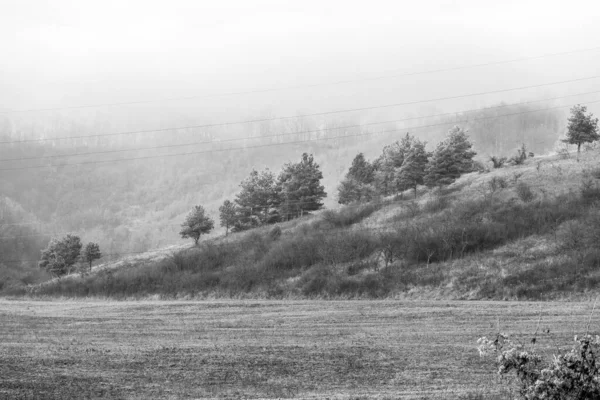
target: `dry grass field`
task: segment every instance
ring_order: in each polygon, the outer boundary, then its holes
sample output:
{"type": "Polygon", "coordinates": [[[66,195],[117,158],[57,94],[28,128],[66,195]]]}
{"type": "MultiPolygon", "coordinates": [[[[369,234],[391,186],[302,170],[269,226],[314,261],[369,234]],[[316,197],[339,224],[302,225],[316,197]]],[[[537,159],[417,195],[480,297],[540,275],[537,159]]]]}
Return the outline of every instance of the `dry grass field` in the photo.
{"type": "MultiPolygon", "coordinates": [[[[429,302],[387,301],[149,301],[123,302],[94,300],[74,301],[13,301],[0,299],[0,399],[97,399],[298,398],[360,399],[364,398],[457,399],[507,398],[506,388],[497,380],[491,360],[480,359],[476,347],[477,337],[493,334],[499,329],[528,341],[538,324],[541,331],[551,330],[538,339],[538,348],[549,352],[570,344],[574,334],[585,331],[592,308],[592,303],[464,302],[450,301],[429,302]]],[[[597,317],[591,319],[590,331],[597,332],[600,328],[597,317]]]]}

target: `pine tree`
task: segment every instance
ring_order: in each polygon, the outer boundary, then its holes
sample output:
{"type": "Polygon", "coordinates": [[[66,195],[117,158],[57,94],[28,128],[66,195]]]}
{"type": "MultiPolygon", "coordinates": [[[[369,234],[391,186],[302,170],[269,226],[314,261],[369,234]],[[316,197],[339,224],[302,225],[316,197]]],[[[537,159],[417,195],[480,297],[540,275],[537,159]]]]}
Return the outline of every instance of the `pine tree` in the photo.
{"type": "Polygon", "coordinates": [[[384,147],[382,155],[373,163],[376,169],[374,180],[374,184],[380,194],[385,195],[396,193],[402,190],[400,183],[397,179],[397,172],[402,166],[406,156],[410,150],[415,138],[408,133],[399,141],[397,141],[390,145],[384,147]]]}
{"type": "Polygon", "coordinates": [[[577,161],[579,161],[580,151],[581,145],[584,143],[592,142],[600,140],[600,136],[598,132],[598,118],[593,118],[593,114],[586,115],[587,108],[586,106],[576,105],[571,110],[571,117],[568,119],[569,123],[567,129],[567,137],[564,141],[565,143],[577,145],[577,161]]]}
{"type": "Polygon", "coordinates": [[[363,153],[359,153],[353,160],[351,165],[344,179],[338,187],[338,204],[347,204],[359,201],[369,201],[376,197],[376,190],[374,186],[375,176],[375,167],[365,159],[363,153]]]}
{"type": "Polygon", "coordinates": [[[424,183],[430,187],[448,185],[452,183],[462,174],[471,171],[473,167],[473,157],[477,154],[472,149],[472,145],[465,131],[456,126],[449,130],[447,138],[438,144],[429,162],[424,179],[424,183]]]}
{"type": "Polygon", "coordinates": [[[98,244],[90,242],[85,246],[83,250],[82,255],[83,260],[89,264],[89,269],[91,272],[93,261],[101,258],[102,256],[100,249],[98,244]]]}
{"type": "Polygon", "coordinates": [[[182,229],[180,232],[181,238],[192,238],[197,246],[197,244],[202,234],[210,233],[214,226],[214,222],[210,217],[206,215],[205,209],[201,206],[197,204],[187,216],[183,224],[181,225],[182,229]]]}
{"type": "Polygon", "coordinates": [[[279,216],[278,209],[280,202],[279,194],[276,185],[275,177],[272,172],[267,169],[259,173],[256,169],[251,172],[249,177],[240,183],[241,190],[236,196],[235,202],[238,206],[238,219],[235,226],[235,231],[239,231],[252,228],[267,223],[273,223],[279,221],[279,216]]]}
{"type": "Polygon", "coordinates": [[[374,181],[374,169],[373,165],[366,160],[363,153],[358,153],[353,160],[348,172],[345,178],[350,178],[355,180],[360,183],[369,184],[374,181]]]}
{"type": "Polygon", "coordinates": [[[286,219],[296,218],[305,214],[303,213],[317,210],[323,207],[322,199],[327,195],[321,182],[323,175],[318,164],[314,160],[313,156],[303,152],[300,163],[289,163],[284,166],[278,178],[277,187],[280,203],[280,214],[286,219]]]}
{"type": "Polygon", "coordinates": [[[238,215],[235,203],[234,203],[229,200],[225,200],[223,204],[219,209],[220,215],[220,225],[226,228],[226,236],[227,236],[230,228],[234,226],[237,220],[238,215]]]}
{"type": "Polygon", "coordinates": [[[417,186],[424,184],[425,173],[428,162],[429,154],[425,149],[426,143],[416,140],[412,143],[412,147],[405,159],[403,164],[398,173],[398,182],[404,187],[409,188],[413,188],[415,197],[417,197],[417,186]]]}
{"type": "Polygon", "coordinates": [[[63,239],[53,239],[45,250],[43,250],[40,262],[38,264],[40,268],[44,268],[50,273],[59,277],[68,273],[79,259],[82,246],[80,238],[77,236],[68,234],[63,239]]]}

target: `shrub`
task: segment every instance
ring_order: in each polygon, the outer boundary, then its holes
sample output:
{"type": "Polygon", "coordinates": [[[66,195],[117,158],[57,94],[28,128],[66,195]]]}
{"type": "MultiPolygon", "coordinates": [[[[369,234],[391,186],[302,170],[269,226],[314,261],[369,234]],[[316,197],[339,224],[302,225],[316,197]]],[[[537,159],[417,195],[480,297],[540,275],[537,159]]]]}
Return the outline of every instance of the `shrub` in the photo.
{"type": "Polygon", "coordinates": [[[582,198],[585,204],[590,204],[600,199],[600,186],[596,183],[590,179],[583,181],[580,190],[582,198]]]}
{"type": "Polygon", "coordinates": [[[354,204],[343,207],[336,211],[332,210],[326,210],[321,214],[323,219],[328,222],[334,227],[345,227],[359,222],[366,218],[383,207],[383,203],[377,202],[371,202],[373,203],[361,204],[354,204]]]}
{"type": "Polygon", "coordinates": [[[483,163],[480,161],[473,161],[473,166],[472,164],[473,170],[473,172],[484,173],[489,173],[490,171],[488,167],[483,163]]]}
{"type": "Polygon", "coordinates": [[[305,273],[300,280],[299,285],[301,288],[301,292],[306,296],[316,296],[324,293],[330,291],[329,287],[332,274],[330,269],[323,266],[315,266],[305,273]]]}
{"type": "Polygon", "coordinates": [[[596,179],[600,179],[600,167],[596,168],[595,168],[590,172],[592,176],[596,179]]]}
{"type": "Polygon", "coordinates": [[[504,189],[508,187],[508,184],[505,178],[501,177],[494,177],[489,181],[488,182],[488,186],[492,192],[496,192],[496,191],[504,189]]]}
{"type": "Polygon", "coordinates": [[[281,236],[282,232],[281,228],[279,226],[275,226],[274,228],[269,231],[269,238],[274,241],[278,240],[281,236]]]}
{"type": "Polygon", "coordinates": [[[433,197],[429,200],[423,205],[423,211],[429,213],[436,213],[444,210],[450,206],[451,202],[449,197],[440,195],[438,194],[433,197]]]}
{"type": "MultiPolygon", "coordinates": [[[[491,354],[497,356],[496,363],[499,375],[515,374],[517,382],[519,399],[529,400],[546,399],[550,400],[579,399],[600,399],[600,364],[597,360],[600,349],[600,336],[592,336],[587,334],[582,337],[575,337],[575,343],[570,351],[554,356],[553,361],[547,361],[535,351],[535,346],[529,350],[525,349],[523,345],[512,342],[507,335],[499,333],[493,341],[484,337],[478,339],[478,348],[480,355],[485,356],[491,354]]],[[[535,336],[531,341],[535,345],[535,336]]]]}
{"type": "Polygon", "coordinates": [[[515,188],[515,190],[520,200],[524,202],[524,203],[528,203],[534,200],[536,196],[534,192],[532,191],[530,186],[524,182],[519,182],[515,188]]]}
{"type": "Polygon", "coordinates": [[[507,158],[505,157],[490,156],[490,161],[492,162],[494,170],[495,169],[502,168],[505,163],[507,160],[507,158]]]}
{"type": "Polygon", "coordinates": [[[561,140],[555,144],[554,149],[556,153],[561,159],[565,160],[570,158],[569,145],[561,140]]]}
{"type": "Polygon", "coordinates": [[[517,149],[517,154],[510,159],[511,162],[515,165],[523,165],[528,156],[528,153],[525,144],[523,143],[521,147],[521,148],[517,149]]]}

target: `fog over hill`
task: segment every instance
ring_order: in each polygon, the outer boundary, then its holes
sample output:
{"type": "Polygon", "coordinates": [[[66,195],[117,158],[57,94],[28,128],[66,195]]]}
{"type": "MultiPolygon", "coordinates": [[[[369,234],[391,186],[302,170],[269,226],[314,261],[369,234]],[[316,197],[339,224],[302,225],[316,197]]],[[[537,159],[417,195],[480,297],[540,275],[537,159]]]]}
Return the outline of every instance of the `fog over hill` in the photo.
{"type": "MultiPolygon", "coordinates": [[[[9,276],[15,268],[33,267],[50,238],[69,232],[99,243],[105,254],[135,253],[182,242],[178,234],[181,222],[192,206],[202,203],[214,219],[223,200],[232,198],[252,169],[268,168],[277,175],[285,163],[298,161],[302,153],[312,153],[323,172],[327,208],[337,208],[336,189],[358,151],[373,161],[383,148],[409,132],[433,148],[454,124],[468,129],[481,162],[493,155],[511,156],[522,143],[535,154],[549,153],[564,132],[570,105],[585,103],[591,112],[600,113],[599,43],[598,8],[591,2],[505,2],[497,3],[432,1],[413,3],[376,1],[368,4],[335,0],[323,2],[236,1],[202,2],[179,0],[166,4],[150,1],[108,1],[95,4],[27,0],[4,2],[0,14],[0,44],[5,62],[0,65],[0,261],[9,276]]],[[[218,226],[214,236],[225,231],[218,226]]]]}

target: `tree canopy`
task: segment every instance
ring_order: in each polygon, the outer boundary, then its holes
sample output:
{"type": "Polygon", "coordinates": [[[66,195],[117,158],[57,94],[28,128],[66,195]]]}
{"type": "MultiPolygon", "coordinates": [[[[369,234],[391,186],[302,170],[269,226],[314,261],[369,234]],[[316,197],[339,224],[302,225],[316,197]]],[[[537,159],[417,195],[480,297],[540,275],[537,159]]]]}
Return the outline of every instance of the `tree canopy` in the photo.
{"type": "Polygon", "coordinates": [[[397,179],[397,171],[401,168],[415,138],[408,133],[401,140],[384,147],[383,151],[380,157],[373,162],[375,170],[374,182],[378,192],[384,196],[396,193],[402,190],[397,179]]]}
{"type": "Polygon", "coordinates": [[[223,204],[219,207],[220,217],[220,222],[221,226],[226,228],[226,236],[228,235],[229,229],[235,225],[237,218],[237,208],[235,204],[229,200],[225,200],[223,204]]]}
{"type": "Polygon", "coordinates": [[[90,242],[84,248],[82,254],[82,259],[89,264],[89,270],[91,271],[93,261],[101,258],[102,256],[100,249],[98,244],[90,242]]]}
{"type": "Polygon", "coordinates": [[[593,118],[593,113],[586,114],[587,106],[577,105],[571,108],[571,116],[568,120],[567,137],[563,142],[570,144],[577,144],[578,158],[579,159],[580,148],[583,143],[589,143],[595,141],[600,140],[600,136],[598,132],[598,118],[593,118]]]}
{"type": "Polygon", "coordinates": [[[417,197],[417,186],[424,184],[425,173],[428,162],[429,154],[425,149],[426,143],[418,140],[414,140],[401,168],[398,172],[398,181],[401,186],[405,188],[411,188],[414,190],[415,198],[417,197]]]}
{"type": "Polygon", "coordinates": [[[278,198],[280,202],[280,214],[285,220],[296,218],[303,215],[304,213],[317,210],[323,207],[322,199],[327,195],[321,182],[323,175],[320,170],[319,165],[315,162],[312,154],[303,153],[300,162],[296,163],[289,163],[284,166],[278,178],[277,184],[278,198]]]}
{"type": "Polygon", "coordinates": [[[451,184],[461,175],[472,170],[473,166],[473,157],[477,154],[472,149],[472,145],[466,132],[458,126],[455,126],[449,130],[447,138],[438,144],[429,162],[424,179],[424,183],[429,187],[447,185],[451,184]]]}
{"type": "Polygon", "coordinates": [[[61,276],[69,273],[79,258],[82,246],[80,238],[77,236],[68,234],[61,239],[52,239],[47,248],[42,251],[41,261],[37,264],[53,275],[57,276],[61,276]]]}
{"type": "Polygon", "coordinates": [[[347,178],[350,178],[362,183],[369,184],[373,182],[374,178],[375,168],[369,161],[365,159],[364,154],[361,152],[356,155],[352,162],[351,166],[348,171],[346,175],[347,178]]]}
{"type": "Polygon", "coordinates": [[[358,201],[369,201],[377,196],[377,191],[374,186],[376,167],[367,160],[365,158],[363,153],[358,153],[353,160],[351,165],[344,179],[338,187],[338,204],[347,204],[358,201]]]}
{"type": "Polygon", "coordinates": [[[214,222],[210,217],[206,215],[205,209],[201,206],[197,204],[187,216],[183,224],[181,225],[182,229],[180,232],[181,238],[192,238],[197,245],[202,234],[207,234],[214,228],[214,222]]]}
{"type": "Polygon", "coordinates": [[[280,203],[274,174],[270,170],[266,169],[261,172],[253,170],[248,177],[240,183],[241,190],[236,196],[235,201],[239,208],[235,229],[237,231],[248,229],[267,223],[277,222],[279,219],[278,207],[280,203]]]}

